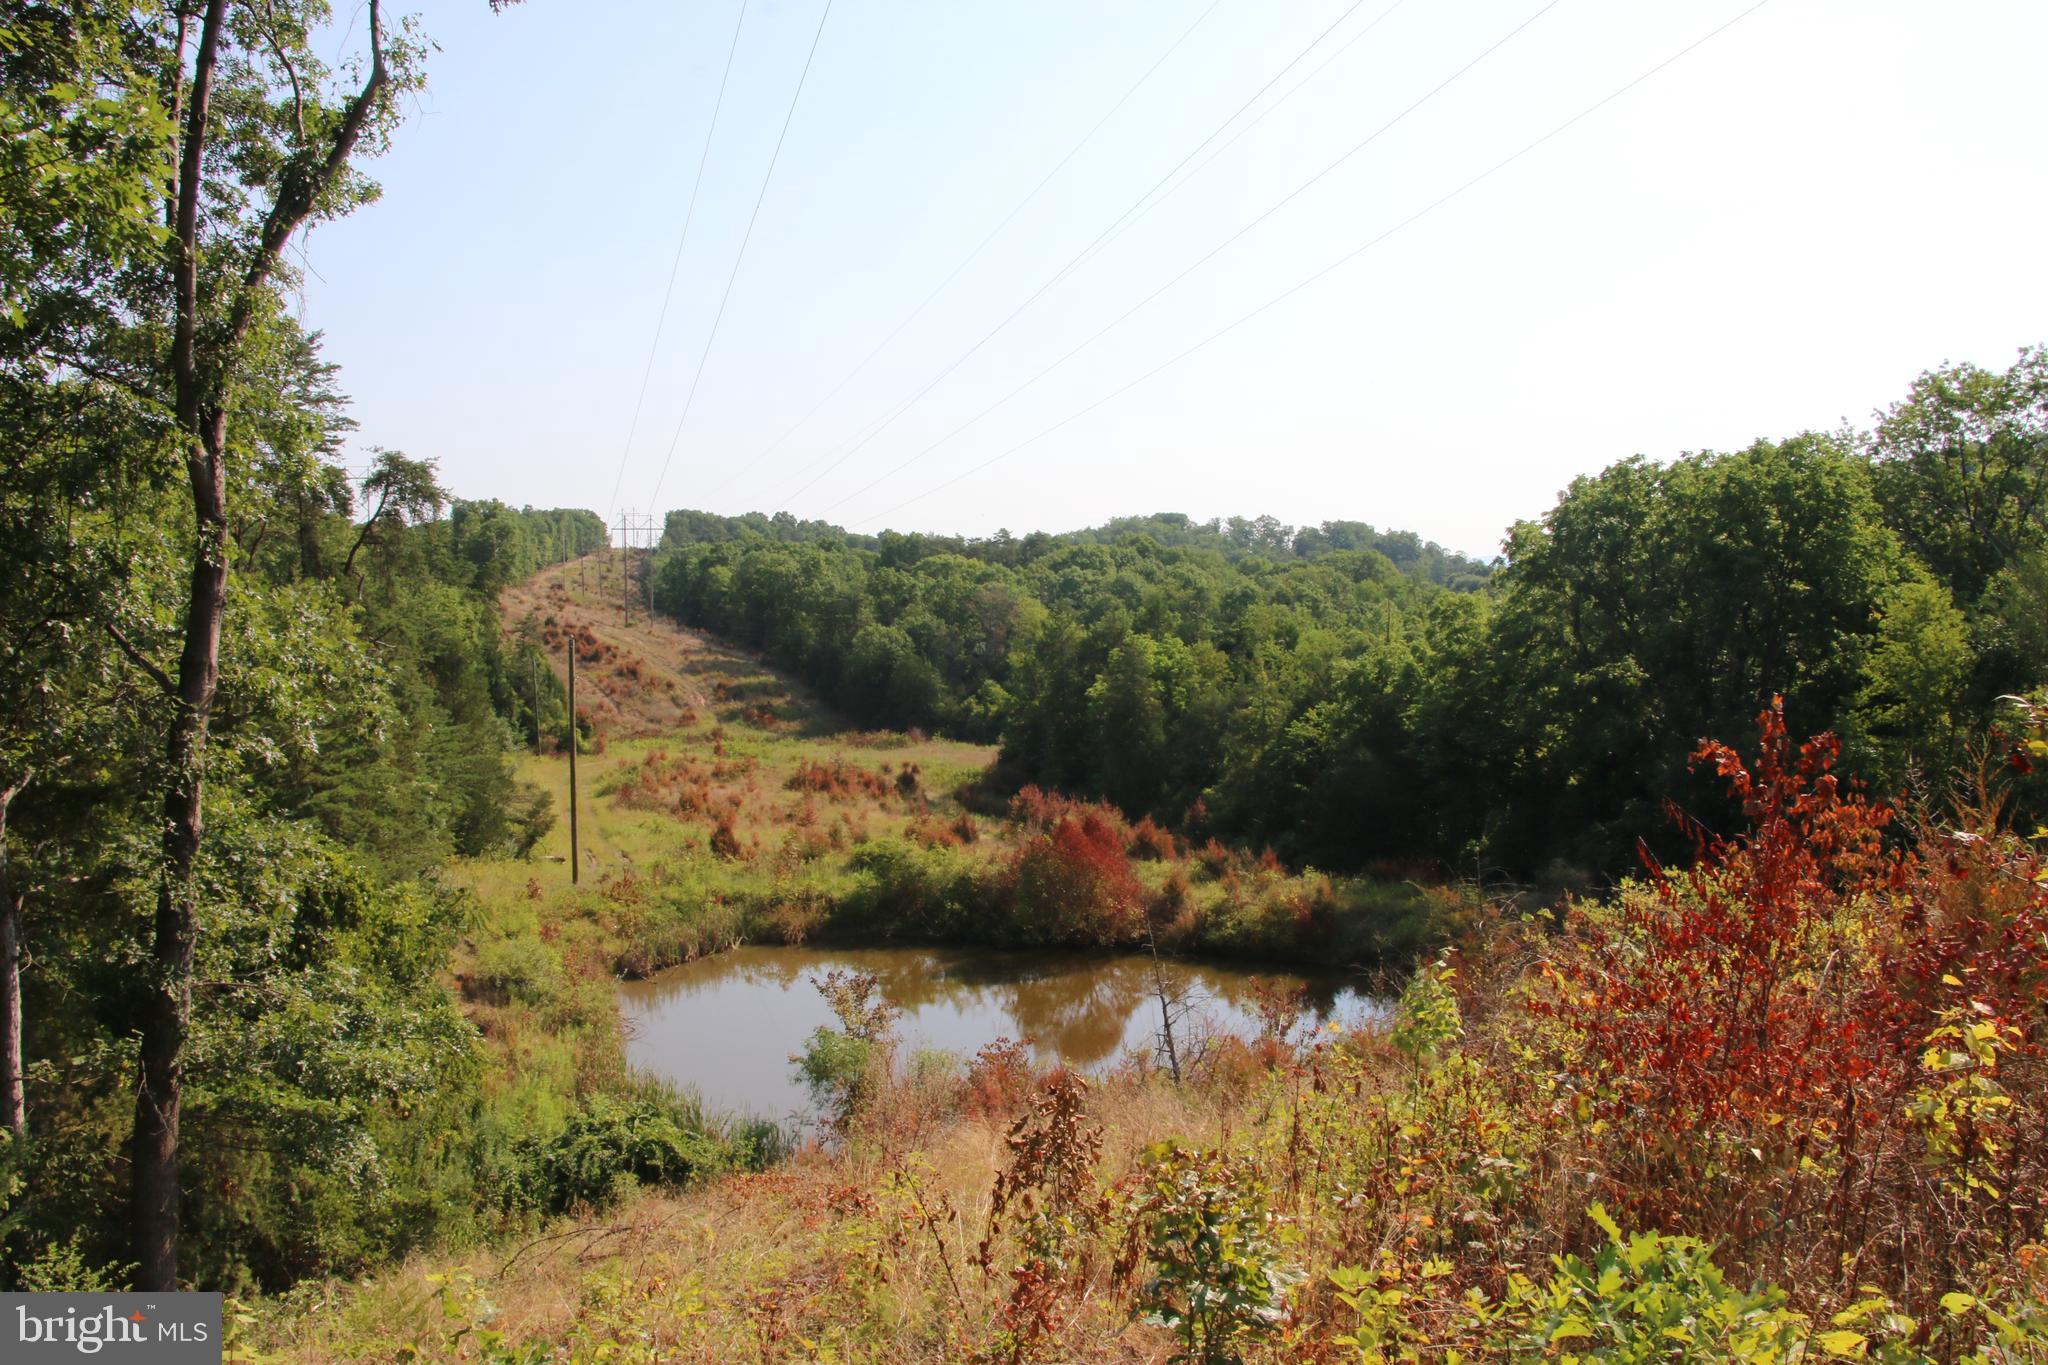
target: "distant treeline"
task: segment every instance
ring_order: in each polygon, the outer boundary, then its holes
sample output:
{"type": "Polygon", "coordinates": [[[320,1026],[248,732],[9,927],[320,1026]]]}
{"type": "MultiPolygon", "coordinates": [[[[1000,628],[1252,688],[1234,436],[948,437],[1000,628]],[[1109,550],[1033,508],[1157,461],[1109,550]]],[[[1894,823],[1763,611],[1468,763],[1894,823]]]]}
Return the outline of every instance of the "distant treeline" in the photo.
{"type": "MultiPolygon", "coordinates": [[[[1369,550],[1384,556],[1404,573],[1462,591],[1481,589],[1491,577],[1491,565],[1418,538],[1413,532],[1383,531],[1358,521],[1332,521],[1296,528],[1269,516],[1214,518],[1202,523],[1181,512],[1114,518],[1102,526],[1064,534],[1032,532],[1020,538],[1003,529],[988,537],[908,536],[928,553],[955,553],[1010,567],[1030,562],[1062,543],[1113,545],[1140,534],[1162,546],[1213,549],[1232,562],[1254,555],[1276,560],[1308,560],[1334,553],[1369,550]]],[[[798,519],[788,513],[748,513],[733,517],[695,510],[670,511],[664,527],[664,544],[722,543],[754,536],[782,543],[829,541],[875,550],[907,538],[890,531],[873,536],[855,534],[828,522],[798,519]]]]}
{"type": "Polygon", "coordinates": [[[1730,813],[1688,760],[1701,738],[1743,736],[1776,694],[1799,732],[1839,731],[1854,775],[1931,799],[1962,764],[1995,761],[1998,700],[2048,679],[2048,353],[2030,349],[2005,373],[1962,365],[1928,373],[1868,432],[1814,433],[1660,463],[1637,457],[1575,481],[1545,518],[1511,528],[1497,572],[1407,536],[1346,522],[1295,531],[1268,519],[1197,523],[1176,515],[1121,519],[1082,533],[977,540],[892,534],[864,538],[788,517],[672,513],[656,564],[656,603],[684,620],[763,649],[865,723],[923,726],[1001,743],[1014,774],[1179,822],[1195,807],[1221,831],[1331,869],[1420,859],[1478,875],[1604,876],[1631,868],[1638,837],[1682,854],[1667,800],[1712,824],[1730,813]]]}

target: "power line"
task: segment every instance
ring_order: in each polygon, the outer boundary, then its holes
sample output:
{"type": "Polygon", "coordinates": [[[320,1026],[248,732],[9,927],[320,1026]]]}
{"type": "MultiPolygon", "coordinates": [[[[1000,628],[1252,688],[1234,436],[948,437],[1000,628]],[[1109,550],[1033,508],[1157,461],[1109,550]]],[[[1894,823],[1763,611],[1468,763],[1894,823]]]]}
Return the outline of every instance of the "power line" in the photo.
{"type": "MultiPolygon", "coordinates": [[[[1212,0],[1208,6],[1120,97],[1113,105],[926,296],[843,377],[789,428],[755,455],[750,465],[763,461],[806,424],[876,358],[950,286],[1089,143],[1213,13],[1223,0],[1212,0]]],[[[807,483],[777,505],[784,506],[811,485],[807,483]]]]}
{"type": "Polygon", "coordinates": [[[731,36],[711,119],[701,148],[684,220],[679,236],[632,415],[610,501],[611,508],[616,506],[657,354],[696,208],[710,148],[714,139],[749,2],[742,0],[731,36]]]}
{"type": "Polygon", "coordinates": [[[1263,303],[1077,411],[949,479],[852,525],[859,526],[882,520],[912,504],[936,494],[1042,440],[1175,365],[1304,290],[1516,162],[1679,61],[1764,7],[1770,0],[1759,0],[1576,114],[1403,219],[1263,303]]]}
{"type": "Polygon", "coordinates": [[[737,254],[722,293],[719,305],[695,370],[682,412],[664,457],[662,467],[648,505],[658,508],[659,493],[693,404],[709,355],[713,348],[736,279],[744,260],[761,207],[770,184],[832,7],[832,0],[825,1],[813,38],[754,204],[737,254]]]}
{"type": "Polygon", "coordinates": [[[1361,7],[1365,0],[1354,0],[1336,19],[1169,170],[1061,268],[968,349],[831,462],[785,500],[785,506],[838,468],[960,367],[1047,292],[1062,282],[1089,253],[1167,182],[1361,7]]]}
{"type": "Polygon", "coordinates": [[[1296,94],[1312,82],[1334,62],[1346,54],[1360,41],[1380,26],[1406,0],[1396,1],[1319,62],[1299,81],[1240,127],[1176,182],[1110,235],[1098,250],[1105,250],[1126,232],[1201,174],[1212,163],[1296,94]]]}
{"type": "Polygon", "coordinates": [[[1323,180],[1557,6],[1564,0],[1547,0],[1538,9],[1331,162],[1116,317],[986,407],[933,442],[822,510],[821,517],[891,478],[922,459],[1062,366],[1323,180]]]}

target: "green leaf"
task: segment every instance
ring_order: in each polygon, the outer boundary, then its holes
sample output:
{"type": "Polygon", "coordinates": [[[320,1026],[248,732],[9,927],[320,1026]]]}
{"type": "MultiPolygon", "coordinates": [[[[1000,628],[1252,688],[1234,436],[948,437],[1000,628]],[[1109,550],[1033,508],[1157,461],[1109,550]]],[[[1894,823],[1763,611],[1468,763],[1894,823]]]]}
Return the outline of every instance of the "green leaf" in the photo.
{"type": "Polygon", "coordinates": [[[1576,1315],[1563,1320],[1550,1334],[1549,1341],[1555,1343],[1562,1340],[1576,1338],[1590,1338],[1593,1334],[1590,1325],[1576,1315]]]}

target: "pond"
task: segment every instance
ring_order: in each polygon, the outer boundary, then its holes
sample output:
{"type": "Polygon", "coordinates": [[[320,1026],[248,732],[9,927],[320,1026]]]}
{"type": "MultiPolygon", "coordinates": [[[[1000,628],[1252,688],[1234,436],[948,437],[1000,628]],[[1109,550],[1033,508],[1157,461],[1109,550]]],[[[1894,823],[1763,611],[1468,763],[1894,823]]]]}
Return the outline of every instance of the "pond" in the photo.
{"type": "MultiPolygon", "coordinates": [[[[1151,960],[1142,956],[939,948],[842,949],[746,946],[619,985],[630,1066],[698,1092],[709,1107],[780,1120],[808,1116],[809,1099],[789,1060],[816,1028],[836,1022],[811,980],[834,968],[871,973],[902,1016],[896,1028],[907,1049],[934,1048],[968,1056],[996,1038],[1029,1039],[1037,1059],[1097,1071],[1134,1049],[1150,1054],[1156,1047],[1160,1013],[1151,960]]],[[[1358,977],[1169,960],[1160,964],[1170,992],[1186,996],[1190,1017],[1176,1032],[1257,1034],[1253,980],[1288,988],[1306,987],[1315,1022],[1355,1023],[1384,1012],[1386,1003],[1366,994],[1358,977]]]]}

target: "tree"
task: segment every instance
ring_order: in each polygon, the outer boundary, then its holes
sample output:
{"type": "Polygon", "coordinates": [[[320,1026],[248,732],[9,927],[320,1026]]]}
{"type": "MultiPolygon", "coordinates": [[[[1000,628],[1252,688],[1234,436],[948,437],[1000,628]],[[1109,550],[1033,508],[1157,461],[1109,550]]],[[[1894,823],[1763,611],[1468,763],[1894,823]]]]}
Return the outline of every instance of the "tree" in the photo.
{"type": "Polygon", "coordinates": [[[375,495],[377,503],[363,523],[342,567],[345,576],[353,573],[357,556],[367,543],[393,523],[401,526],[439,516],[448,496],[438,483],[435,460],[413,460],[400,452],[376,448],[372,468],[360,484],[365,497],[375,495]]]}
{"type": "Polygon", "coordinates": [[[94,271],[153,251],[164,232],[155,219],[169,175],[172,127],[144,64],[135,59],[123,9],[83,5],[10,5],[0,19],[0,78],[7,96],[0,99],[0,314],[24,333],[49,323],[49,314],[67,308],[94,271]]]}
{"type": "Polygon", "coordinates": [[[1802,727],[1818,732],[1845,721],[1863,684],[1861,653],[1910,561],[1881,516],[1866,462],[1838,437],[1807,435],[1731,453],[1702,452],[1660,467],[1636,458],[1575,482],[1543,523],[1516,528],[1485,669],[1499,669],[1511,749],[1501,757],[1513,784],[1505,826],[1492,837],[1505,865],[1524,870],[1560,854],[1609,870],[1624,867],[1637,838],[1662,826],[1662,801],[1717,798],[1686,769],[1686,754],[1701,737],[1731,733],[1779,694],[1802,727]]]}
{"type": "Polygon", "coordinates": [[[2028,347],[2003,374],[1964,363],[1921,374],[1906,398],[1886,412],[1872,439],[1876,473],[1886,515],[1912,549],[1966,607],[1974,604],[2003,567],[2025,552],[2048,545],[2048,347],[2028,347]]]}
{"type": "Polygon", "coordinates": [[[91,543],[79,509],[102,505],[120,480],[100,457],[105,448],[135,438],[133,393],[95,378],[96,367],[71,361],[77,339],[105,310],[95,291],[104,274],[157,248],[164,234],[155,217],[170,170],[171,124],[144,67],[135,60],[120,12],[84,5],[11,7],[0,19],[0,473],[0,674],[0,877],[0,1126],[20,1134],[26,1127],[20,948],[24,893],[11,868],[8,818],[18,797],[79,738],[82,716],[72,684],[90,661],[93,644],[80,638],[77,622],[114,577],[110,557],[91,543]]]}
{"type": "Polygon", "coordinates": [[[1898,781],[1910,760],[1932,760],[1936,765],[1953,756],[1956,714],[1973,658],[1967,622],[1943,586],[1924,576],[1903,581],[1883,608],[1874,642],[1863,664],[1865,683],[1857,698],[1856,727],[1887,754],[1886,779],[1898,781]]]}
{"type": "Polygon", "coordinates": [[[103,11],[159,62],[158,85],[178,130],[166,249],[138,285],[146,304],[168,311],[169,344],[145,373],[169,392],[172,428],[189,493],[192,524],[177,665],[164,669],[133,645],[123,651],[168,694],[161,785],[163,831],[149,991],[141,1023],[141,1061],[132,1152],[136,1285],[146,1291],[169,1291],[178,1285],[179,1126],[198,919],[195,863],[203,839],[208,737],[218,688],[230,562],[228,489],[237,391],[252,350],[272,331],[284,248],[307,222],[344,214],[374,194],[354,162],[381,150],[398,118],[397,95],[417,86],[421,46],[409,33],[388,34],[379,0],[368,0],[367,58],[343,77],[328,72],[309,36],[327,15],[321,0],[252,4],[204,0],[166,20],[121,9],[103,11]]]}

